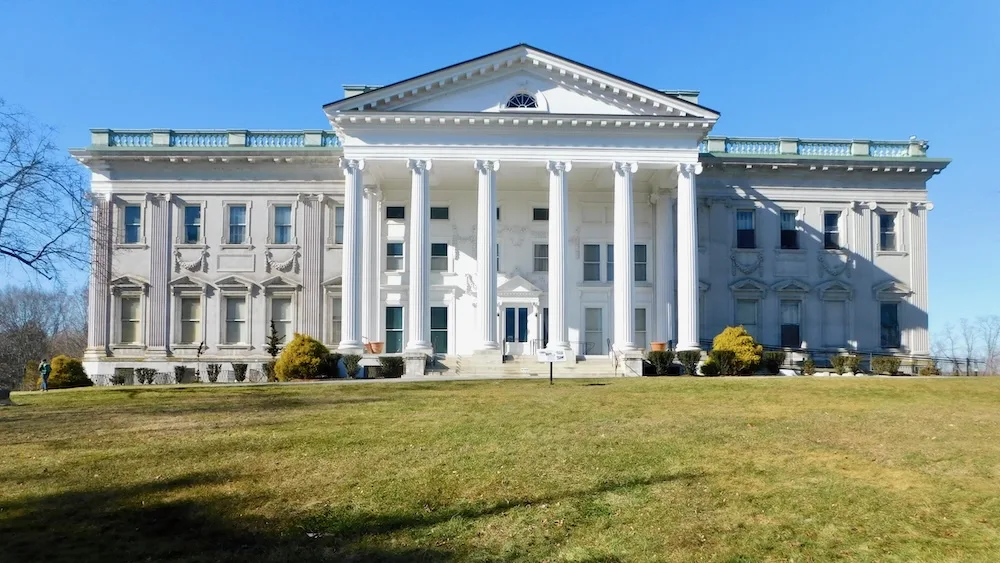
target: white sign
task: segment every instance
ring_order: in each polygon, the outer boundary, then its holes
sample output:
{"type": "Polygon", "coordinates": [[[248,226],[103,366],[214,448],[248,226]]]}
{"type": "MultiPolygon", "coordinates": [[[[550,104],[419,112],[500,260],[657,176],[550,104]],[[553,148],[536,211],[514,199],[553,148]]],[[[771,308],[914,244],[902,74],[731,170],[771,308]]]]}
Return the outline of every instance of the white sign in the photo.
{"type": "Polygon", "coordinates": [[[565,350],[547,350],[543,349],[537,351],[537,358],[538,362],[546,363],[557,362],[563,362],[567,361],[565,350]]]}

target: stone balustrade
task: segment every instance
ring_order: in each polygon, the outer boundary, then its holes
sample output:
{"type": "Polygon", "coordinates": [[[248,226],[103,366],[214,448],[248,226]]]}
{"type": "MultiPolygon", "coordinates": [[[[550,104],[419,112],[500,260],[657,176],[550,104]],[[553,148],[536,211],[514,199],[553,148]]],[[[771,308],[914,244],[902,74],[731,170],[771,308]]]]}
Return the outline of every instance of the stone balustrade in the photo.
{"type": "Polygon", "coordinates": [[[182,131],[168,130],[123,130],[95,129],[91,132],[91,147],[110,147],[128,149],[167,147],[191,149],[235,148],[296,149],[313,147],[330,148],[339,148],[341,145],[335,133],[327,131],[274,131],[218,130],[182,131]]]}
{"type": "Polygon", "coordinates": [[[709,136],[700,143],[700,152],[721,155],[760,156],[794,156],[851,158],[849,157],[894,158],[926,157],[928,145],[926,141],[913,138],[903,141],[835,140],[784,138],[748,138],[709,136]]]}

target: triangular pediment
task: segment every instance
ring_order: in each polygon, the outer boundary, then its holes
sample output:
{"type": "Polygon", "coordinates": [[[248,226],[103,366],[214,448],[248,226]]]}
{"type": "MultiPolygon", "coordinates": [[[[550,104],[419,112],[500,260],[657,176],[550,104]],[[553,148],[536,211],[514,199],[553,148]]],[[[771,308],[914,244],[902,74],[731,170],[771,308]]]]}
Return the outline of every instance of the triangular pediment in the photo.
{"type": "Polygon", "coordinates": [[[767,285],[760,281],[751,278],[747,278],[738,281],[730,285],[730,289],[735,293],[754,294],[758,294],[762,297],[766,294],[769,289],[767,285]]]}
{"type": "Polygon", "coordinates": [[[622,78],[525,44],[521,44],[386,86],[372,89],[327,105],[323,108],[331,119],[338,113],[349,112],[378,113],[393,112],[498,113],[508,112],[519,114],[547,113],[564,115],[628,115],[659,116],[715,120],[720,114],[695,103],[622,78]],[[504,108],[510,97],[519,92],[536,97],[537,108],[504,108]]]}
{"type": "Polygon", "coordinates": [[[242,289],[249,290],[256,286],[257,284],[250,280],[242,277],[233,275],[235,276],[228,276],[217,281],[216,281],[214,285],[220,288],[229,289],[242,289]]]}
{"type": "Polygon", "coordinates": [[[283,289],[292,290],[301,287],[301,284],[295,281],[280,275],[277,275],[260,282],[260,285],[265,288],[273,290],[278,289],[283,289]]]}
{"type": "Polygon", "coordinates": [[[541,290],[535,285],[520,275],[514,275],[503,283],[498,286],[497,290],[498,296],[505,297],[536,297],[541,294],[541,290]]]}
{"type": "Polygon", "coordinates": [[[794,279],[785,279],[787,280],[782,280],[772,285],[772,289],[776,292],[783,293],[807,293],[811,289],[809,285],[802,281],[794,279]]]}
{"type": "Polygon", "coordinates": [[[113,287],[135,287],[144,288],[150,285],[147,279],[133,275],[125,275],[114,279],[109,282],[109,285],[113,287]]]}
{"type": "Polygon", "coordinates": [[[183,289],[187,288],[196,289],[204,289],[213,285],[212,284],[194,277],[185,275],[174,279],[169,282],[170,286],[176,289],[183,289]]]}
{"type": "Polygon", "coordinates": [[[874,295],[877,300],[892,298],[900,299],[906,297],[912,293],[911,289],[905,284],[897,280],[889,280],[873,286],[873,291],[874,295]]]}
{"type": "Polygon", "coordinates": [[[820,299],[827,300],[851,300],[853,297],[853,288],[850,286],[838,280],[832,280],[818,286],[817,289],[820,299]]]}

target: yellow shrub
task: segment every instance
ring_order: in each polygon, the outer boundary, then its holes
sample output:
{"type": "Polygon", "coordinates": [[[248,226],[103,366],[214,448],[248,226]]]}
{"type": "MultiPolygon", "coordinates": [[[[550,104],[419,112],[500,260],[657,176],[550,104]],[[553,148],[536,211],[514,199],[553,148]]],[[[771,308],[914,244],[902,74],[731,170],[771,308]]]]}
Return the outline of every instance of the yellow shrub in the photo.
{"type": "MultiPolygon", "coordinates": [[[[52,369],[48,381],[48,388],[53,389],[93,386],[93,382],[88,377],[80,360],[63,355],[60,355],[53,358],[50,365],[52,369]]],[[[40,388],[40,377],[38,384],[40,388]]]]}
{"type": "Polygon", "coordinates": [[[279,381],[287,381],[295,379],[311,379],[320,377],[324,363],[329,354],[329,350],[321,343],[308,335],[296,333],[291,341],[282,351],[274,367],[275,375],[279,381]]]}
{"type": "Polygon", "coordinates": [[[729,350],[735,354],[735,366],[738,372],[742,373],[755,370],[761,362],[762,346],[756,343],[753,338],[743,327],[727,327],[713,339],[713,350],[729,350]]]}

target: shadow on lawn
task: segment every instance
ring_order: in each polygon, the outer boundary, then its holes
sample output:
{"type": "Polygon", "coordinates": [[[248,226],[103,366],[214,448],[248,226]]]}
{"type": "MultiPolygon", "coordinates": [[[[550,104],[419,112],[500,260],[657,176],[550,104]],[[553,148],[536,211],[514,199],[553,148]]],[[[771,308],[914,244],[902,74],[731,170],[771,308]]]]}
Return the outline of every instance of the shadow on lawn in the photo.
{"type": "MultiPolygon", "coordinates": [[[[540,497],[380,514],[354,510],[344,507],[331,507],[298,520],[272,522],[246,514],[246,509],[272,499],[199,492],[195,498],[183,498],[186,488],[228,484],[228,480],[219,474],[202,474],[126,487],[79,490],[0,503],[0,537],[4,538],[2,557],[3,562],[38,561],[206,561],[388,561],[451,561],[469,556],[474,548],[454,545],[454,549],[397,547],[388,535],[427,528],[457,518],[474,520],[540,504],[581,499],[672,481],[698,478],[691,473],[606,482],[596,487],[540,497]]],[[[618,561],[614,556],[604,556],[600,561],[618,561]]]]}

